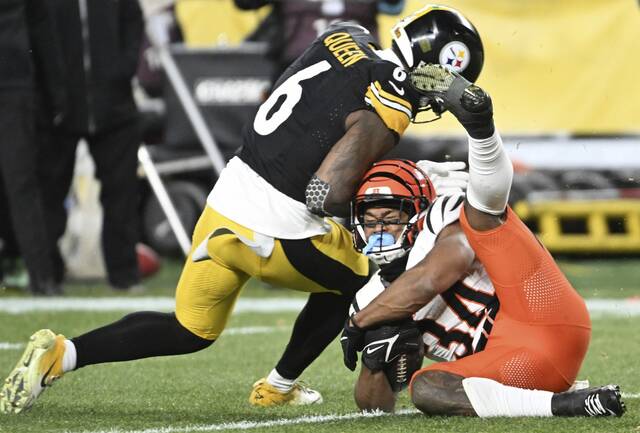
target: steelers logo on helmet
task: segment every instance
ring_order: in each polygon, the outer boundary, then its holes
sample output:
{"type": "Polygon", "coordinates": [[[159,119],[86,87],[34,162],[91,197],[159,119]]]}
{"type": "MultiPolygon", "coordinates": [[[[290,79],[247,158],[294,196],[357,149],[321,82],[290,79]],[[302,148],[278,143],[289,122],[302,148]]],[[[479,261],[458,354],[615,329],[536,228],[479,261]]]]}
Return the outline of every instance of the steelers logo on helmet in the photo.
{"type": "Polygon", "coordinates": [[[461,73],[466,69],[470,62],[470,56],[471,57],[469,48],[462,42],[458,41],[453,41],[446,44],[441,50],[439,56],[439,63],[444,66],[456,72],[461,73]]]}

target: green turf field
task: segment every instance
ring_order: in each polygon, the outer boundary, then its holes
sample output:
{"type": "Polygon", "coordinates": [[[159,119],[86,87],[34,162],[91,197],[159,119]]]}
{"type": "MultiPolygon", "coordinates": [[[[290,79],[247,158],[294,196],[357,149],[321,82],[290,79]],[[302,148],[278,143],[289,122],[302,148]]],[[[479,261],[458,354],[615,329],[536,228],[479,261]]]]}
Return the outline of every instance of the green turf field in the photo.
{"type": "MultiPolygon", "coordinates": [[[[640,337],[640,316],[599,315],[593,319],[593,335],[591,347],[580,376],[594,384],[619,383],[625,393],[628,413],[619,419],[492,419],[429,418],[413,413],[405,392],[397,407],[404,412],[398,415],[364,417],[358,414],[352,400],[352,387],[356,376],[342,365],[340,349],[336,340],[302,378],[324,394],[325,403],[316,407],[263,409],[252,408],[247,402],[252,383],[267,373],[277,360],[286,342],[295,311],[262,313],[248,312],[234,315],[228,328],[230,332],[204,352],[180,357],[151,359],[128,363],[93,366],[67,375],[44,394],[30,412],[17,416],[0,416],[0,432],[15,433],[31,432],[176,433],[219,431],[318,432],[411,432],[418,431],[441,432],[640,432],[640,337]]],[[[72,336],[121,317],[124,312],[56,311],[0,313],[0,373],[3,377],[13,366],[21,352],[20,346],[34,330],[44,327],[72,336]]],[[[640,297],[640,260],[562,262],[563,270],[587,298],[621,298],[640,297]]],[[[170,296],[179,270],[179,264],[168,263],[161,274],[146,282],[147,292],[140,296],[170,296]]],[[[300,298],[300,294],[252,285],[243,296],[252,298],[289,297],[300,298]]],[[[68,294],[74,296],[114,296],[101,285],[76,284],[69,287],[68,294]]],[[[21,295],[16,290],[6,289],[0,296],[0,304],[21,295]]]]}

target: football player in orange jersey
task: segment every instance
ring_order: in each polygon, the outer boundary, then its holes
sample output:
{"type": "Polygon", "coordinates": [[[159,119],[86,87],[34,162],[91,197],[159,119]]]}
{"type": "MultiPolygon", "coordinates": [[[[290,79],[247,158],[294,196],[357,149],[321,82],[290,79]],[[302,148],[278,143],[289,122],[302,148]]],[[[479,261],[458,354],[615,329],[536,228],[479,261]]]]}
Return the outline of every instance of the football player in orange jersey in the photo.
{"type": "MultiPolygon", "coordinates": [[[[416,333],[408,326],[399,326],[385,338],[367,342],[366,330],[391,322],[407,320],[462,277],[469,274],[475,259],[481,263],[489,278],[499,302],[499,310],[493,321],[485,349],[459,359],[434,364],[416,372],[411,379],[410,390],[412,400],[418,409],[428,415],[528,416],[621,416],[625,409],[618,386],[613,385],[567,392],[576,377],[589,344],[591,326],[585,303],[564,276],[547,250],[507,205],[513,170],[494,125],[491,99],[484,91],[457,74],[437,65],[423,65],[409,74],[414,87],[443,111],[449,110],[467,131],[469,140],[469,184],[466,196],[459,205],[459,223],[449,225],[439,232],[432,247],[423,258],[397,278],[370,303],[347,319],[341,340],[346,367],[354,370],[358,351],[362,350],[365,366],[374,358],[381,364],[388,363],[401,354],[413,351],[416,333]]],[[[378,383],[384,384],[384,377],[378,372],[378,383]]],[[[385,409],[384,402],[377,406],[385,409]]]]}

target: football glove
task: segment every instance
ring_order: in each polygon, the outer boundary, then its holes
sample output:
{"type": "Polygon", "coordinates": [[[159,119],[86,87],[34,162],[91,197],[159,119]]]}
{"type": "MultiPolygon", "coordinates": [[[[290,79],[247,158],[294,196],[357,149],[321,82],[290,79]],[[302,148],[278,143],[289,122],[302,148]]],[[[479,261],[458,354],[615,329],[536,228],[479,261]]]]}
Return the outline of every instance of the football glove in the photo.
{"type": "Polygon", "coordinates": [[[430,64],[424,64],[412,70],[409,74],[409,81],[418,92],[430,99],[430,103],[436,113],[440,114],[446,110],[450,111],[467,131],[470,136],[476,139],[485,139],[491,137],[495,130],[493,120],[493,111],[491,98],[485,91],[478,86],[469,82],[459,74],[440,65],[430,64]]]}
{"type": "Polygon", "coordinates": [[[390,363],[403,354],[418,352],[423,344],[421,334],[417,326],[413,320],[400,323],[384,325],[366,332],[364,339],[364,346],[362,352],[362,361],[365,366],[374,373],[383,370],[386,365],[390,363]]]}
{"type": "Polygon", "coordinates": [[[346,320],[340,340],[343,353],[343,361],[346,367],[352,371],[354,371],[356,367],[358,357],[357,353],[363,349],[365,336],[365,330],[364,330],[356,325],[351,321],[351,316],[346,320]]]}
{"type": "Polygon", "coordinates": [[[450,195],[466,192],[469,179],[469,174],[465,171],[466,165],[464,161],[453,161],[440,163],[428,160],[421,160],[417,162],[417,166],[427,174],[435,189],[437,196],[450,195]]]}

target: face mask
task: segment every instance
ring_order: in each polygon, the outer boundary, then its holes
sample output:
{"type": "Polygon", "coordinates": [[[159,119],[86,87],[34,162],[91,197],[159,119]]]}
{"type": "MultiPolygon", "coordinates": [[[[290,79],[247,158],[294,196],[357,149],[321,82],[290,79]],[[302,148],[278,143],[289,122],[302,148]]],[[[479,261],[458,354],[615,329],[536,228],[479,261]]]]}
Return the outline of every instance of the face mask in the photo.
{"type": "Polygon", "coordinates": [[[393,235],[389,233],[385,232],[379,232],[371,235],[368,240],[367,244],[362,252],[366,255],[375,247],[381,248],[393,245],[395,243],[395,239],[393,235]]]}

